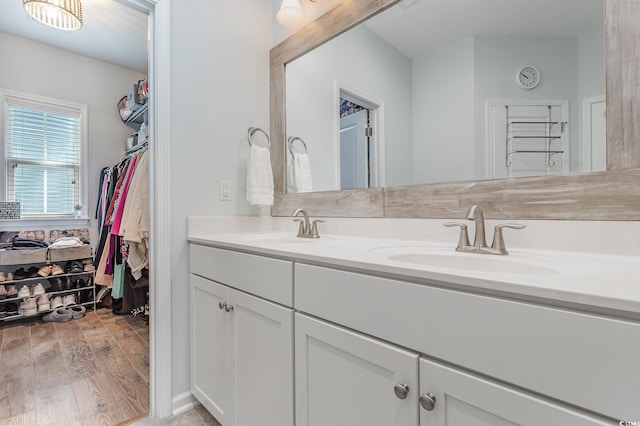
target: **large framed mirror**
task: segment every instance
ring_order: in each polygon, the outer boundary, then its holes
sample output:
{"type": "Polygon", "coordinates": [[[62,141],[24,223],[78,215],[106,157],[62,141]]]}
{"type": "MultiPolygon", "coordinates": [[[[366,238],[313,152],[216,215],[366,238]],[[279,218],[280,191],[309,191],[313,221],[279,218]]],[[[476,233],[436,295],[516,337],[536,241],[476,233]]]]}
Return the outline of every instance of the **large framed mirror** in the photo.
{"type": "MultiPolygon", "coordinates": [[[[498,0],[473,1],[477,5],[486,1],[485,28],[479,23],[474,29],[464,12],[479,17],[480,12],[462,8],[463,1],[441,3],[437,0],[406,1],[346,1],[271,50],[271,129],[276,197],[272,215],[288,215],[295,207],[304,207],[314,215],[352,217],[400,217],[449,218],[463,215],[470,204],[481,204],[492,218],[604,220],[636,220],[640,218],[639,163],[638,119],[631,114],[640,99],[640,88],[633,76],[638,59],[633,47],[640,33],[636,17],[640,16],[640,2],[629,0],[596,0],[578,5],[568,0],[529,13],[531,25],[525,26],[527,2],[506,2],[514,7],[510,10],[498,0]],[[366,121],[387,119],[382,127],[384,145],[368,153],[364,176],[360,181],[339,179],[345,167],[334,160],[340,158],[339,115],[319,121],[321,101],[307,97],[316,90],[328,99],[325,111],[359,103],[373,112],[366,121]],[[374,78],[341,77],[349,73],[326,69],[327,52],[347,48],[367,49],[357,44],[366,37],[370,45],[385,45],[386,52],[367,50],[368,57],[393,54],[398,60],[389,60],[388,74],[408,74],[409,83],[395,79],[390,83],[364,84],[374,78]],[[292,193],[296,188],[287,187],[287,137],[307,138],[311,154],[326,176],[318,175],[314,193],[292,193]],[[415,17],[432,7],[431,27],[437,27],[444,44],[403,42],[411,23],[404,24],[406,31],[392,30],[398,26],[395,15],[413,16],[419,27],[426,18],[415,17]],[[587,99],[604,105],[604,65],[606,61],[606,145],[602,136],[601,153],[584,144],[589,128],[587,99]],[[443,128],[428,126],[434,134],[428,139],[440,141],[449,134],[448,144],[464,148],[457,155],[447,152],[450,146],[436,148],[422,158],[417,146],[426,145],[411,139],[425,127],[426,118],[449,124],[443,128]],[[435,63],[440,74],[467,76],[469,81],[483,82],[475,87],[453,79],[421,81],[415,76],[424,74],[423,68],[435,63]],[[465,110],[452,92],[458,88],[459,96],[476,97],[476,116],[456,127],[465,110]],[[430,83],[448,95],[431,106],[416,96],[430,83]],[[518,23],[522,33],[510,38],[499,32],[493,19],[518,23]],[[514,156],[513,141],[520,137],[527,143],[543,143],[543,147],[520,145],[521,152],[536,151],[535,155],[514,156]],[[550,24],[562,27],[562,31],[538,30],[550,13],[567,16],[550,24]],[[509,83],[503,91],[490,81],[510,77],[509,83]],[[543,81],[534,91],[527,87],[530,78],[543,81]],[[393,94],[405,91],[411,95],[395,103],[393,94]],[[444,109],[456,110],[452,118],[436,115],[444,109]],[[536,157],[533,173],[523,159],[536,157]],[[509,50],[508,59],[497,58],[495,51],[509,50]],[[470,31],[446,32],[441,27],[457,27],[470,31]],[[414,150],[397,145],[399,140],[407,140],[414,150]],[[447,9],[448,18],[437,16],[435,12],[447,9]],[[397,151],[406,155],[403,161],[393,158],[397,151]],[[382,86],[392,88],[381,97],[382,86]],[[561,79],[569,89],[554,84],[561,79]],[[517,52],[530,52],[514,60],[517,52]],[[313,118],[305,126],[305,114],[313,118]],[[390,53],[390,46],[402,52],[390,53]],[[305,99],[295,99],[303,91],[305,99]],[[543,18],[535,23],[536,14],[543,18]]],[[[367,64],[380,75],[384,74],[383,66],[367,64]]]]}

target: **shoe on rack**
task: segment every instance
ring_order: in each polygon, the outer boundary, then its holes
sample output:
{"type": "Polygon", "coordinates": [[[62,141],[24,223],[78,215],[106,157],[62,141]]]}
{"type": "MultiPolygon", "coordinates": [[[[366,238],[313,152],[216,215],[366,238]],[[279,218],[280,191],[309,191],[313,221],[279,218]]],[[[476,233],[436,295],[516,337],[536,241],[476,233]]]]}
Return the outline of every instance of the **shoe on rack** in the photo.
{"type": "Polygon", "coordinates": [[[81,305],[75,305],[67,308],[66,309],[70,312],[71,312],[73,319],[77,319],[81,318],[85,315],[86,311],[85,307],[81,305]]]}
{"type": "Polygon", "coordinates": [[[66,266],[66,272],[71,273],[79,273],[84,271],[84,265],[79,261],[70,261],[66,266]]]}
{"type": "Polygon", "coordinates": [[[10,285],[7,285],[6,288],[7,298],[11,299],[12,298],[17,298],[18,296],[18,291],[16,285],[12,285],[14,284],[10,285]]]}
{"type": "Polygon", "coordinates": [[[22,280],[26,278],[27,276],[27,272],[23,269],[25,268],[20,268],[14,272],[14,280],[22,280]]]}
{"type": "Polygon", "coordinates": [[[31,267],[26,271],[27,275],[27,278],[36,278],[40,275],[38,274],[39,270],[40,269],[34,266],[32,267],[31,267]]]}
{"type": "Polygon", "coordinates": [[[48,279],[48,280],[51,285],[52,291],[57,292],[64,290],[63,289],[63,279],[60,277],[53,277],[48,279]]]}
{"type": "Polygon", "coordinates": [[[84,258],[86,259],[82,259],[81,263],[84,265],[91,264],[93,264],[93,259],[91,258],[84,258]]]}
{"type": "Polygon", "coordinates": [[[18,313],[18,308],[19,310],[18,304],[13,302],[10,302],[5,304],[6,306],[7,314],[8,316],[13,315],[17,315],[18,313]]]}
{"type": "Polygon", "coordinates": [[[85,281],[81,278],[77,278],[77,279],[73,281],[73,287],[74,289],[78,289],[86,286],[85,281]]]}
{"type": "Polygon", "coordinates": [[[41,283],[37,283],[37,284],[31,287],[31,294],[32,296],[36,296],[43,295],[45,292],[45,290],[42,284],[41,283]]]}
{"type": "Polygon", "coordinates": [[[46,322],[65,322],[69,321],[73,318],[73,314],[68,309],[64,308],[58,308],[42,317],[42,320],[46,322]]]}
{"type": "Polygon", "coordinates": [[[64,282],[63,286],[64,290],[71,290],[72,288],[72,282],[71,277],[67,276],[65,277],[64,278],[64,282]]]}
{"type": "Polygon", "coordinates": [[[58,264],[55,264],[51,265],[51,275],[59,275],[64,273],[64,269],[59,265],[58,264]]]}
{"type": "Polygon", "coordinates": [[[43,265],[38,271],[38,275],[45,277],[50,275],[52,271],[52,265],[43,265]]]}
{"type": "Polygon", "coordinates": [[[0,282],[2,282],[6,281],[7,277],[6,278],[6,273],[4,271],[0,271],[0,282]]]}
{"type": "Polygon", "coordinates": [[[41,294],[41,295],[37,297],[36,301],[37,305],[37,311],[40,312],[47,311],[51,309],[51,306],[50,301],[47,295],[45,294],[41,294]]]}
{"type": "Polygon", "coordinates": [[[95,270],[95,268],[93,264],[85,264],[84,267],[84,272],[94,272],[95,270]]]}
{"type": "Polygon", "coordinates": [[[0,285],[0,300],[3,300],[7,298],[7,293],[6,289],[4,285],[0,285]]]}
{"type": "Polygon", "coordinates": [[[5,304],[3,303],[1,304],[0,305],[0,318],[3,318],[7,316],[7,308],[5,304]]]}
{"type": "Polygon", "coordinates": [[[31,297],[24,299],[24,301],[20,304],[18,311],[18,313],[24,316],[32,316],[37,314],[38,310],[37,311],[37,306],[36,299],[31,297]]]}
{"type": "Polygon", "coordinates": [[[62,300],[63,306],[66,307],[77,304],[76,303],[76,298],[74,294],[67,294],[69,295],[65,295],[62,300]]]}
{"type": "Polygon", "coordinates": [[[23,284],[17,293],[17,297],[22,298],[27,298],[31,296],[31,293],[28,286],[23,284]]]}
{"type": "Polygon", "coordinates": [[[54,296],[51,300],[50,298],[50,309],[56,309],[60,308],[64,306],[63,303],[62,297],[58,296],[54,296]]]}

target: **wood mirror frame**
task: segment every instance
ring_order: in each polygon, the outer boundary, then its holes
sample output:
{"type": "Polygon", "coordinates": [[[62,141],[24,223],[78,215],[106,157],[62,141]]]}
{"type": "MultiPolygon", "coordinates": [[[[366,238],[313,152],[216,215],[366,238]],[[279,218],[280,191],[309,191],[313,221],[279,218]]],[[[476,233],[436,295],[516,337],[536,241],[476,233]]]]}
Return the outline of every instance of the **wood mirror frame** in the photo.
{"type": "Polygon", "coordinates": [[[478,204],[484,209],[486,217],[491,219],[596,220],[640,220],[640,84],[637,76],[640,51],[635,48],[640,38],[640,0],[605,0],[606,91],[607,113],[607,171],[576,174],[430,184],[365,189],[286,194],[286,156],[285,65],[293,60],[399,1],[395,0],[345,0],[341,4],[273,48],[270,53],[271,124],[272,160],[276,195],[272,211],[272,216],[288,216],[296,208],[305,208],[312,216],[345,217],[437,218],[463,217],[471,204],[478,204]]]}

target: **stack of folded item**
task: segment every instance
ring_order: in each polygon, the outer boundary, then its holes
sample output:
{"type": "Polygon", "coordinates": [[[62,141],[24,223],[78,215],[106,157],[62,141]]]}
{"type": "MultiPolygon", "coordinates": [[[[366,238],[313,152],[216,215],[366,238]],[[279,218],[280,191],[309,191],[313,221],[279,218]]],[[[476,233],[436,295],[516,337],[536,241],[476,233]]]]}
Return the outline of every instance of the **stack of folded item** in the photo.
{"type": "Polygon", "coordinates": [[[6,248],[9,250],[26,250],[33,249],[48,248],[48,244],[42,240],[17,237],[13,238],[11,247],[6,248]]]}

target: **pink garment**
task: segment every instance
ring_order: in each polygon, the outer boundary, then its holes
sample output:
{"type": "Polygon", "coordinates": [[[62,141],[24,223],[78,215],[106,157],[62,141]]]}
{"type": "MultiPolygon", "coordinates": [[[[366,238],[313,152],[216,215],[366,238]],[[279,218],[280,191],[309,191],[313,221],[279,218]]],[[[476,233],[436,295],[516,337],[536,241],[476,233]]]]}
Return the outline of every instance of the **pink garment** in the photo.
{"type": "Polygon", "coordinates": [[[113,220],[111,228],[111,235],[120,235],[120,227],[128,190],[138,159],[138,155],[132,158],[128,168],[127,169],[125,179],[123,183],[123,186],[118,197],[117,203],[115,211],[113,215],[113,220]]]}

